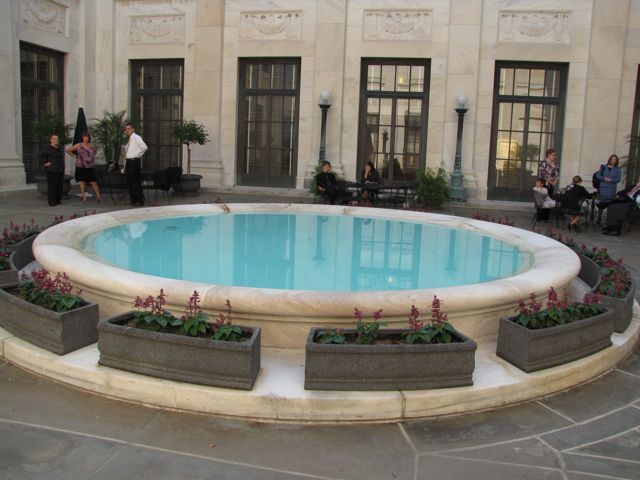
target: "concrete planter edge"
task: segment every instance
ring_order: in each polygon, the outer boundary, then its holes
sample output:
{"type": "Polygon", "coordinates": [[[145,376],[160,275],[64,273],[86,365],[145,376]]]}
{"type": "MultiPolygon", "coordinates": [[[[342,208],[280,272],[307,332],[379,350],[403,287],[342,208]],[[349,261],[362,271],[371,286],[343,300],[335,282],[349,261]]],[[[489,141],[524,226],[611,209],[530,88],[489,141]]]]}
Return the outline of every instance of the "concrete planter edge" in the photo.
{"type": "Polygon", "coordinates": [[[260,345],[261,333],[260,328],[241,327],[243,331],[252,333],[250,339],[243,342],[227,342],[162,332],[156,332],[126,326],[135,312],[131,311],[114,317],[101,320],[98,325],[98,347],[100,354],[99,364],[110,367],[160,378],[204,385],[248,390],[252,389],[260,370],[260,345]]]}

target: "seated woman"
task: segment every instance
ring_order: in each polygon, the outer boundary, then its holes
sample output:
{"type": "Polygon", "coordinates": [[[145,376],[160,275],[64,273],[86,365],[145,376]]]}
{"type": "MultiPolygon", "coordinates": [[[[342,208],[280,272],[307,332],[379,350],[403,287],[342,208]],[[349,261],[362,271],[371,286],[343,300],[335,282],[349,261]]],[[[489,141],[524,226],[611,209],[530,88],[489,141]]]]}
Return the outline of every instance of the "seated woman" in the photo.
{"type": "Polygon", "coordinates": [[[378,189],[372,188],[367,188],[367,183],[371,186],[378,185],[380,184],[380,177],[373,164],[371,161],[367,161],[364,166],[360,179],[360,183],[362,184],[362,198],[367,201],[372,201],[378,189]]]}
{"type": "Polygon", "coordinates": [[[622,224],[627,217],[628,212],[633,203],[633,202],[640,203],[640,178],[638,178],[637,183],[626,188],[617,193],[617,197],[608,205],[607,210],[606,226],[602,233],[605,235],[611,235],[620,236],[622,224]]]}
{"type": "Polygon", "coordinates": [[[590,198],[594,196],[590,193],[581,185],[582,179],[579,175],[573,176],[572,184],[567,187],[561,201],[562,205],[566,212],[571,215],[571,220],[568,225],[568,229],[579,233],[581,230],[578,224],[581,216],[581,201],[590,198]]]}
{"type": "Polygon", "coordinates": [[[549,210],[555,207],[557,203],[555,200],[550,197],[547,188],[544,186],[545,182],[543,178],[537,178],[533,191],[540,197],[541,205],[536,199],[536,206],[539,210],[537,221],[542,222],[547,222],[549,218],[549,210]]]}

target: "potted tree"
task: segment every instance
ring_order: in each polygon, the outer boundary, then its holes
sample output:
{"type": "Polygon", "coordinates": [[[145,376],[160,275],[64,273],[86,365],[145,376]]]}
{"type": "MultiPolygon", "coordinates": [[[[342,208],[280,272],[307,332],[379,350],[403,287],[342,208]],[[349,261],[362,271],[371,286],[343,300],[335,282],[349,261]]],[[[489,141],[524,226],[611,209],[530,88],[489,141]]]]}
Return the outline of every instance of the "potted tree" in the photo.
{"type": "Polygon", "coordinates": [[[476,343],[455,329],[447,320],[447,315],[440,310],[440,301],[435,295],[431,308],[431,320],[425,323],[419,320],[420,312],[412,305],[407,329],[381,329],[382,310],[373,313],[373,322],[362,322],[363,314],[355,308],[356,329],[333,330],[324,328],[312,328],[307,339],[305,367],[305,390],[403,390],[468,386],[473,384],[472,376],[475,366],[476,343]]]}
{"type": "Polygon", "coordinates": [[[500,319],[496,354],[526,372],[532,372],[569,362],[590,355],[611,345],[610,337],[614,328],[614,311],[599,305],[600,299],[598,294],[587,293],[582,303],[569,303],[565,295],[560,299],[554,289],[550,288],[547,295],[546,309],[542,309],[542,303],[537,300],[535,294],[531,293],[528,299],[520,300],[516,316],[500,319]]]}
{"type": "Polygon", "coordinates": [[[424,174],[419,177],[416,194],[419,200],[427,207],[440,208],[444,202],[449,199],[449,188],[445,171],[442,167],[436,170],[428,167],[424,174]]]}
{"type": "Polygon", "coordinates": [[[102,119],[92,119],[95,121],[91,128],[92,137],[97,146],[102,150],[107,165],[106,170],[120,172],[120,166],[119,162],[121,154],[122,145],[127,144],[127,137],[124,131],[124,127],[127,120],[125,116],[126,110],[114,113],[110,112],[104,112],[102,119]]]}
{"type": "Polygon", "coordinates": [[[215,323],[211,323],[199,305],[200,297],[196,290],[189,299],[184,315],[177,317],[165,309],[166,296],[162,288],[158,296],[137,297],[133,305],[138,311],[131,311],[118,316],[100,321],[98,327],[99,334],[98,347],[100,351],[99,364],[128,371],[161,378],[214,386],[243,389],[251,389],[260,370],[260,329],[239,327],[232,324],[230,301],[226,301],[227,313],[220,315],[215,323]]]}
{"type": "MultiPolygon", "coordinates": [[[[193,121],[185,121],[175,125],[173,132],[174,136],[179,143],[187,147],[187,155],[186,174],[182,174],[178,182],[174,186],[177,192],[187,196],[195,196],[199,194],[201,176],[197,174],[191,174],[191,144],[203,145],[209,142],[208,133],[203,125],[193,121]]],[[[181,166],[184,172],[182,161],[181,166]]]]}
{"type": "MultiPolygon", "coordinates": [[[[55,133],[59,137],[60,145],[63,147],[71,142],[71,132],[73,124],[64,123],[64,118],[60,115],[49,113],[43,113],[33,125],[33,137],[39,144],[41,148],[44,145],[48,144],[50,135],[55,133]]],[[[46,195],[48,191],[46,176],[43,174],[34,176],[37,182],[37,189],[40,194],[46,195]]],[[[74,177],[65,174],[63,180],[63,195],[67,196],[71,189],[71,179],[74,177]]]]}

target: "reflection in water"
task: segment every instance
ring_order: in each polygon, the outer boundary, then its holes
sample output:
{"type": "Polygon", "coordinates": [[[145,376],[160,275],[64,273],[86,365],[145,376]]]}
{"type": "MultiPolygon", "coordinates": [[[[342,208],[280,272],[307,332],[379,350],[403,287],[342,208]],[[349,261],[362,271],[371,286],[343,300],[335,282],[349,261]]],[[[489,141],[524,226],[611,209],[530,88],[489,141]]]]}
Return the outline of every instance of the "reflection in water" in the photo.
{"type": "Polygon", "coordinates": [[[230,214],[156,220],[120,226],[106,230],[87,240],[87,249],[102,259],[121,267],[142,273],[214,284],[283,289],[349,291],[400,290],[473,284],[510,276],[530,261],[529,255],[522,255],[517,248],[501,241],[464,230],[455,230],[436,226],[380,219],[302,214],[230,214]]]}

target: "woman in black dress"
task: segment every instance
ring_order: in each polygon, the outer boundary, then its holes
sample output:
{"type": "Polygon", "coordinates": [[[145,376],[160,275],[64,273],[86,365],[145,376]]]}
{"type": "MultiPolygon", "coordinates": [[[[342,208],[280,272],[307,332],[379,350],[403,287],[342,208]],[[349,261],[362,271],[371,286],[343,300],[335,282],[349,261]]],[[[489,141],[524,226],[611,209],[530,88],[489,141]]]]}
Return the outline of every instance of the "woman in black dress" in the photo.
{"type": "Polygon", "coordinates": [[[368,201],[372,201],[375,194],[377,190],[376,188],[366,188],[368,183],[370,187],[379,186],[380,182],[380,177],[373,164],[371,161],[367,161],[364,166],[360,179],[360,183],[362,184],[362,198],[368,201]]]}

